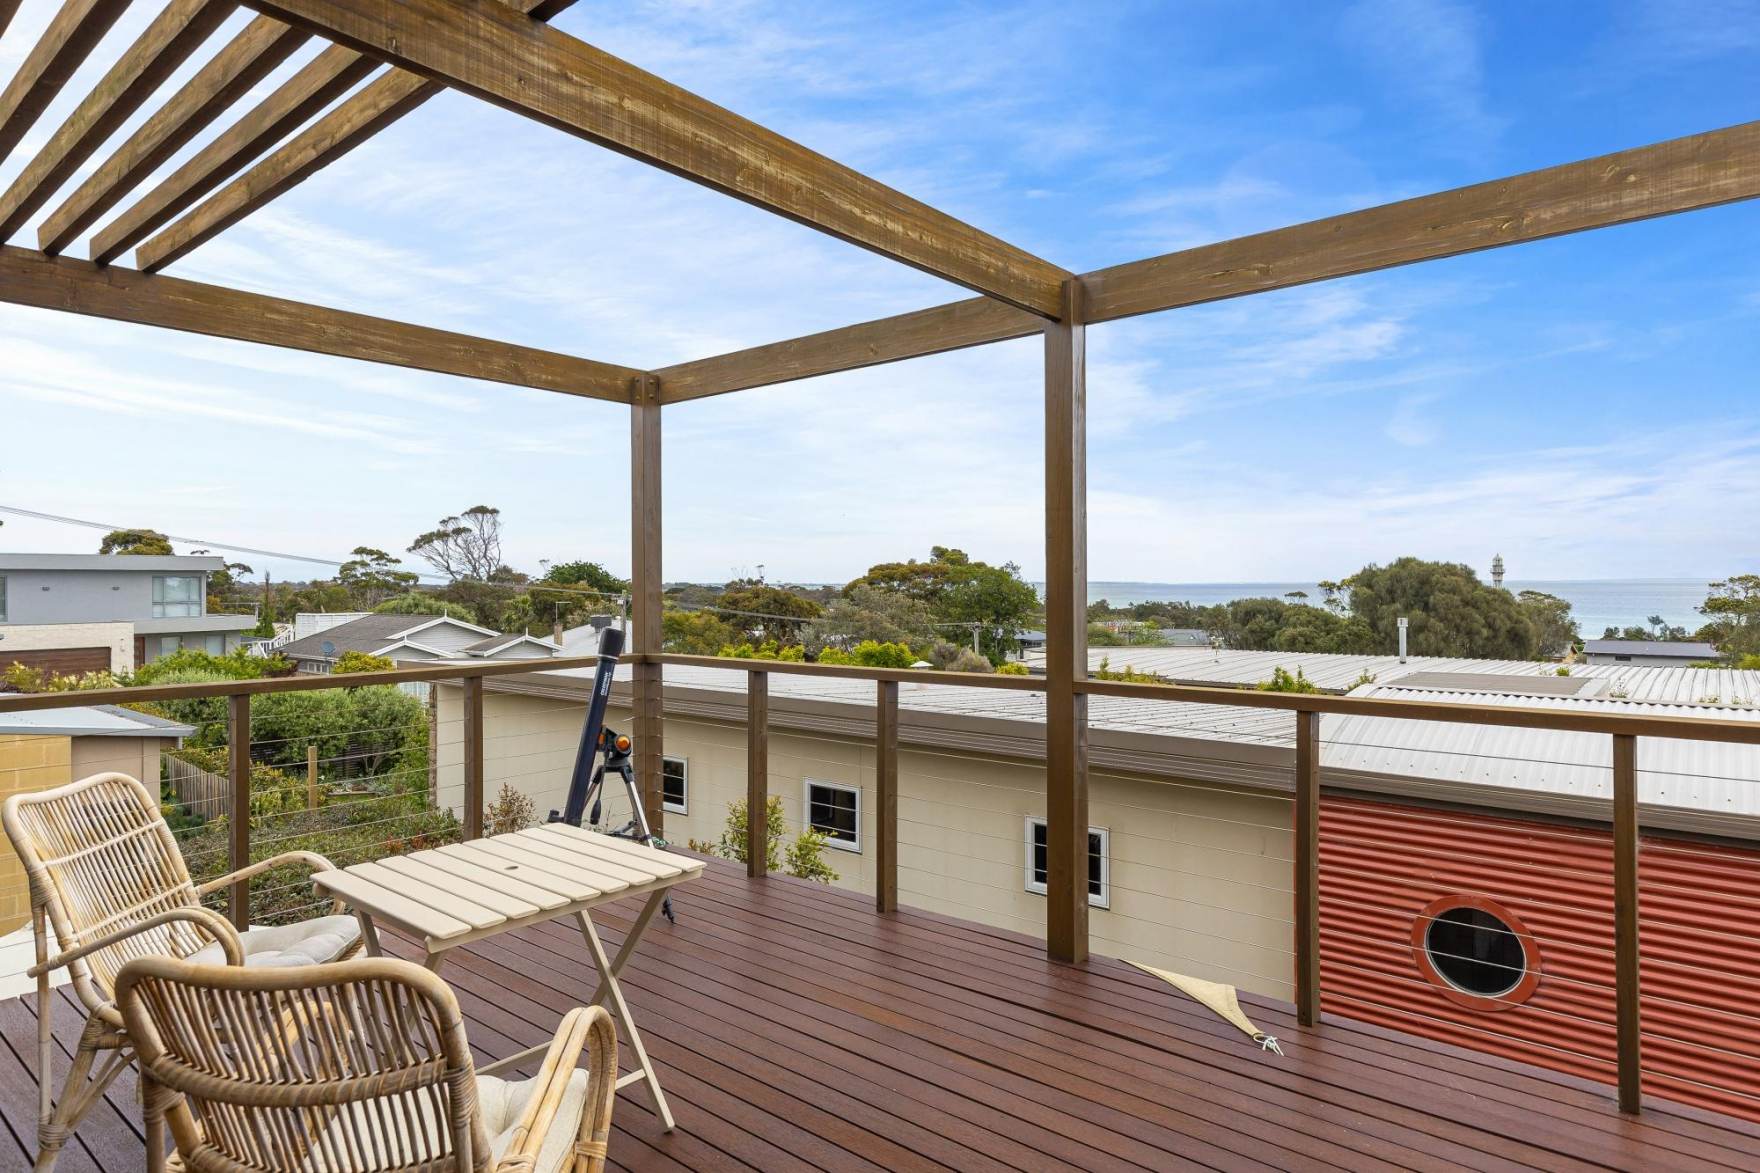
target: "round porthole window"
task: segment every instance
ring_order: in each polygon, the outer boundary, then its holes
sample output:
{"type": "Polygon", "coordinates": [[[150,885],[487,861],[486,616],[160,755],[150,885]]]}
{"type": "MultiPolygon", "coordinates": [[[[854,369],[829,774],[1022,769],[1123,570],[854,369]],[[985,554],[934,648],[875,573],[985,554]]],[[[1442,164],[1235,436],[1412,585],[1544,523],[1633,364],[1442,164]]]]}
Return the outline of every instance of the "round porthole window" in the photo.
{"type": "Polygon", "coordinates": [[[1413,924],[1412,945],[1416,961],[1428,980],[1457,1004],[1485,1010],[1505,1010],[1526,1000],[1538,985],[1540,956],[1532,935],[1512,912],[1486,897],[1452,896],[1433,902],[1422,910],[1413,924]]]}

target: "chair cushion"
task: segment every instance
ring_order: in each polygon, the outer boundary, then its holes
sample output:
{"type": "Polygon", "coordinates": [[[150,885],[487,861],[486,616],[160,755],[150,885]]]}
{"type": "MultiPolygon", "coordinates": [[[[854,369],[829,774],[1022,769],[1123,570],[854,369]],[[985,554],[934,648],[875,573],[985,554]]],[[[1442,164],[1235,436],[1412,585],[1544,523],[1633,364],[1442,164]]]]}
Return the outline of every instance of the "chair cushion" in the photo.
{"type": "MultiPolygon", "coordinates": [[[[436,1119],[432,1097],[423,1094],[410,1100],[402,1111],[385,1112],[381,1102],[354,1102],[348,1106],[349,1117],[332,1122],[329,1131],[336,1151],[350,1151],[350,1138],[377,1137],[376,1154],[391,1163],[412,1161],[414,1149],[429,1154],[440,1150],[440,1124],[436,1119]],[[406,1130],[413,1122],[426,1143],[414,1146],[406,1130]]],[[[490,1140],[492,1163],[507,1155],[519,1119],[536,1088],[536,1080],[507,1081],[491,1076],[477,1077],[478,1106],[490,1140]]],[[[578,1138],[589,1085],[589,1072],[578,1068],[571,1072],[555,1117],[544,1137],[532,1173],[564,1173],[578,1138]]],[[[332,1168],[316,1153],[306,1162],[309,1173],[332,1168]]]]}
{"type": "MultiPolygon", "coordinates": [[[[513,1139],[513,1132],[538,1084],[535,1080],[505,1081],[492,1076],[479,1076],[477,1082],[478,1098],[486,1132],[490,1135],[492,1155],[497,1161],[505,1155],[513,1139]]],[[[534,1173],[558,1173],[565,1168],[579,1134],[588,1091],[589,1072],[578,1067],[571,1073],[555,1117],[544,1136],[534,1167],[534,1173]]]]}
{"type": "MultiPolygon", "coordinates": [[[[327,915],[295,923],[251,929],[239,934],[246,967],[296,967],[324,963],[338,959],[361,939],[357,918],[350,915],[327,915]]],[[[225,954],[219,943],[214,942],[197,951],[188,960],[198,964],[224,964],[225,954]]]]}

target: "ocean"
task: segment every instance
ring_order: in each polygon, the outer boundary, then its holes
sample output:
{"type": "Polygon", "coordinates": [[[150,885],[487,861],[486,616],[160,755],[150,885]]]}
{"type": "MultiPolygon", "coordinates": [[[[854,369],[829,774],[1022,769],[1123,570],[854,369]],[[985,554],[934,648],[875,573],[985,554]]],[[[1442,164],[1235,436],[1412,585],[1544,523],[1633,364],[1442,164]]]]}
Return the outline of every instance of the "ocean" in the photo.
{"type": "MultiPolygon", "coordinates": [[[[1646,625],[1651,615],[1660,615],[1670,624],[1695,630],[1706,620],[1695,611],[1707,596],[1708,579],[1642,579],[1555,581],[1506,580],[1505,587],[1513,592],[1528,589],[1543,591],[1570,601],[1584,638],[1598,638],[1608,626],[1646,625]]],[[[1250,597],[1282,597],[1292,591],[1306,591],[1311,603],[1320,603],[1324,596],[1316,583],[1194,583],[1090,582],[1088,593],[1090,601],[1106,600],[1116,607],[1151,601],[1186,601],[1201,605],[1212,605],[1250,597]]]]}

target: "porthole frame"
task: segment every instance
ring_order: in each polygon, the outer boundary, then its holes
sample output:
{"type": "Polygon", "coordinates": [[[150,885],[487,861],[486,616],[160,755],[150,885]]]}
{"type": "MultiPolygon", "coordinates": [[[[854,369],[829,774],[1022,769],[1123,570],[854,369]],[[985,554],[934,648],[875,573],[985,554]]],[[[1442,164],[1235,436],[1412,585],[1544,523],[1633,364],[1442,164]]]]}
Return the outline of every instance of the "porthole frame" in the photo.
{"type": "Polygon", "coordinates": [[[1414,961],[1427,982],[1453,1003],[1469,1009],[1492,1012],[1508,1011],[1526,1002],[1538,988],[1542,975],[1542,959],[1538,943],[1521,918],[1500,902],[1483,895],[1457,894],[1433,900],[1422,908],[1414,919],[1411,934],[1411,945],[1414,961]],[[1510,928],[1523,952],[1523,975],[1511,989],[1496,995],[1479,994],[1458,986],[1439,971],[1430,956],[1427,941],[1430,926],[1443,914],[1459,909],[1472,909],[1493,916],[1510,928]]]}

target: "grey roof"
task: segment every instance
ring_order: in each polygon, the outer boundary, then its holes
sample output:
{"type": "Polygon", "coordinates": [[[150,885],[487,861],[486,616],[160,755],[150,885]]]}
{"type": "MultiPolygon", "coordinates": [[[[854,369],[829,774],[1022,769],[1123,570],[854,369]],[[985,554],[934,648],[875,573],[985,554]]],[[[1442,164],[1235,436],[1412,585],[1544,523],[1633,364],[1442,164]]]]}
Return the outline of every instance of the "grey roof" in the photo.
{"type": "Polygon", "coordinates": [[[106,571],[213,572],[224,568],[225,559],[215,556],[191,556],[68,554],[42,553],[0,553],[0,570],[106,571]]]}
{"type": "Polygon", "coordinates": [[[0,733],[29,736],[110,737],[148,737],[179,738],[193,735],[196,731],[193,727],[115,706],[99,705],[47,710],[0,713],[0,733]]]}
{"type": "Polygon", "coordinates": [[[370,614],[286,644],[279,651],[289,657],[334,658],[347,651],[371,652],[399,638],[409,631],[433,622],[435,616],[384,614],[370,614]],[[328,643],[332,647],[328,650],[323,646],[328,643]]]}
{"type": "Polygon", "coordinates": [[[498,633],[465,646],[458,650],[471,655],[483,655],[522,641],[529,641],[554,650],[556,645],[549,640],[526,633],[498,633]]]}
{"type": "Polygon", "coordinates": [[[1713,660],[1719,655],[1717,649],[1709,643],[1685,641],[1652,641],[1593,639],[1584,642],[1585,652],[1591,654],[1621,654],[1676,657],[1689,660],[1713,660]]]}

